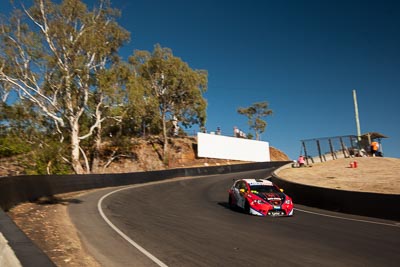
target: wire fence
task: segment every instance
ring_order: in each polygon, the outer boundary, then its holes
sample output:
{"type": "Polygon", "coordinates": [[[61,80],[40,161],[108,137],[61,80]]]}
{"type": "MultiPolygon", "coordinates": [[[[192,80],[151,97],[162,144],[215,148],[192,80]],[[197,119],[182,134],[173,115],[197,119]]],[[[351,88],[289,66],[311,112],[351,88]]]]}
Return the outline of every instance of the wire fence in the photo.
{"type": "Polygon", "coordinates": [[[362,156],[365,152],[362,147],[356,136],[352,135],[347,135],[345,136],[340,136],[319,138],[303,140],[301,140],[301,153],[299,153],[305,157],[307,164],[314,163],[315,161],[324,162],[328,160],[332,160],[340,158],[345,158],[358,156],[362,156]]]}

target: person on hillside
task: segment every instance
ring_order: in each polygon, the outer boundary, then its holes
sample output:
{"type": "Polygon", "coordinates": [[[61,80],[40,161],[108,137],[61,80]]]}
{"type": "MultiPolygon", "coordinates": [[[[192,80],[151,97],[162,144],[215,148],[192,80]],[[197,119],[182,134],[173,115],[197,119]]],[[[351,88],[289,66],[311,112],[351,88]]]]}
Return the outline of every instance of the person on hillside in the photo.
{"type": "Polygon", "coordinates": [[[298,161],[298,166],[300,167],[304,167],[305,165],[305,160],[303,156],[304,155],[300,155],[297,161],[298,161]]]}
{"type": "Polygon", "coordinates": [[[239,130],[235,125],[234,128],[234,137],[240,137],[239,130]]]}
{"type": "Polygon", "coordinates": [[[379,144],[378,142],[374,141],[372,142],[371,143],[371,153],[373,157],[378,156],[379,144]]]}

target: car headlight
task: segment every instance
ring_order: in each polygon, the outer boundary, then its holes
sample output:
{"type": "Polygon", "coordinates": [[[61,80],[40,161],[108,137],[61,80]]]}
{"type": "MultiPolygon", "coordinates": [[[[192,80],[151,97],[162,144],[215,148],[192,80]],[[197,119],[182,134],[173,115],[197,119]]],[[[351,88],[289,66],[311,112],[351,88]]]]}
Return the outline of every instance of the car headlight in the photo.
{"type": "Polygon", "coordinates": [[[285,200],[285,204],[292,204],[292,201],[290,200],[285,200]]]}

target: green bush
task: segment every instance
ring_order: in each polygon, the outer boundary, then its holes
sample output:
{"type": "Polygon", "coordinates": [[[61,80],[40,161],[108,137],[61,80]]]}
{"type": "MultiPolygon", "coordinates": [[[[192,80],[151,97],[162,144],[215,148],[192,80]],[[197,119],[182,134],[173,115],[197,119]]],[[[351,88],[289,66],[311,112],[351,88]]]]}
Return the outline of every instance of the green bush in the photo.
{"type": "Polygon", "coordinates": [[[16,136],[11,135],[7,135],[5,136],[1,136],[0,139],[0,157],[9,157],[26,153],[30,151],[32,146],[20,138],[16,136]]]}

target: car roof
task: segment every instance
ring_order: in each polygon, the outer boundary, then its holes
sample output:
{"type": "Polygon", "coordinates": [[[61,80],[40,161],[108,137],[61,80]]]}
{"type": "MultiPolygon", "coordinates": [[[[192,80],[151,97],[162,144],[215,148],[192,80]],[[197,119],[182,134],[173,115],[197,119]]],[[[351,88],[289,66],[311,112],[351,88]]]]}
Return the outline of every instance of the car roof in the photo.
{"type": "Polygon", "coordinates": [[[240,179],[243,181],[247,182],[250,186],[257,185],[273,186],[273,183],[270,181],[266,179],[251,179],[247,178],[245,179],[240,179]]]}

